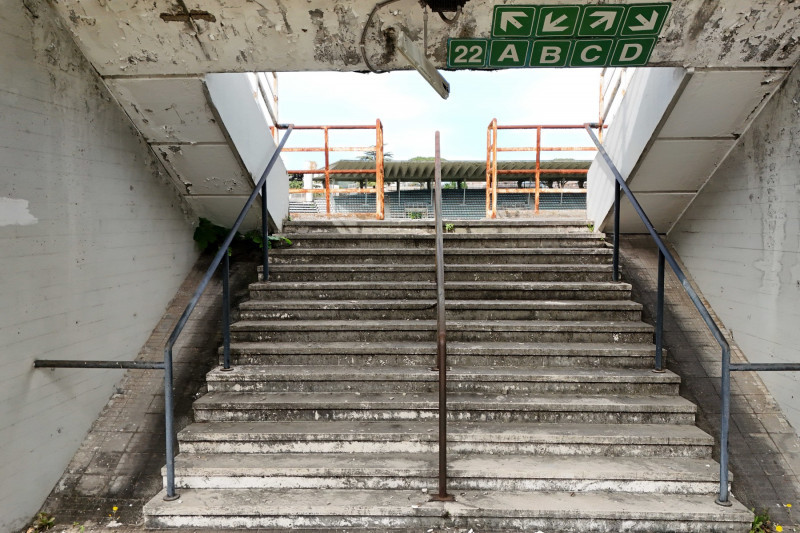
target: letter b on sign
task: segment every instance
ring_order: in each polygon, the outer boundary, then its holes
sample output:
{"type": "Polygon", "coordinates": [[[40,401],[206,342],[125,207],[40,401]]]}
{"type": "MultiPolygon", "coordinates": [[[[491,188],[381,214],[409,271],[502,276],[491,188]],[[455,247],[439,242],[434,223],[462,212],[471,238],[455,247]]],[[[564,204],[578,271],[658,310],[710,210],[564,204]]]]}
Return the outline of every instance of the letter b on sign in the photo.
{"type": "Polygon", "coordinates": [[[610,66],[618,67],[633,66],[642,66],[646,65],[655,46],[656,38],[631,38],[629,39],[621,39],[617,42],[611,57],[610,66]]]}
{"type": "Polygon", "coordinates": [[[534,67],[564,67],[568,64],[571,41],[567,40],[551,40],[540,40],[534,41],[530,59],[529,66],[534,67]]]}

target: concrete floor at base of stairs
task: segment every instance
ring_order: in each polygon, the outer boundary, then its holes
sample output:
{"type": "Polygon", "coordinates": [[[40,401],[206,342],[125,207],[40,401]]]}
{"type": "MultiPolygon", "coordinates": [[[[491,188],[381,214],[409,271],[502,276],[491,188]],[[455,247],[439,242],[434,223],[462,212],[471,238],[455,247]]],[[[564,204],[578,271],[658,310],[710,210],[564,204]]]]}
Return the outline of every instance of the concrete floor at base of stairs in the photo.
{"type": "MultiPolygon", "coordinates": [[[[162,374],[158,372],[129,371],[121,383],[119,393],[111,399],[41,510],[56,516],[56,531],[79,531],[128,533],[144,531],[142,509],[145,503],[162,488],[161,470],[164,464],[162,374]]],[[[775,409],[774,402],[757,375],[735,376],[735,393],[742,404],[733,417],[731,440],[731,468],[735,475],[733,494],[749,508],[766,509],[785,532],[800,531],[800,491],[800,446],[796,432],[775,409]],[[787,502],[797,510],[793,516],[787,502]]],[[[718,377],[718,351],[715,343],[675,278],[667,274],[665,341],[669,356],[668,367],[684,377],[680,393],[699,405],[698,424],[713,436],[718,432],[718,377]]],[[[622,256],[625,280],[633,284],[635,300],[644,304],[649,317],[654,316],[656,276],[656,251],[649,238],[625,237],[622,242],[622,256]]],[[[199,304],[208,310],[190,319],[189,328],[196,333],[181,338],[182,348],[176,352],[205,357],[209,366],[217,360],[217,342],[209,344],[200,332],[206,327],[216,327],[218,315],[213,306],[219,299],[219,284],[209,287],[199,304]]],[[[160,357],[164,342],[204,270],[202,260],[189,276],[141,353],[147,357],[160,357]]],[[[178,389],[178,430],[190,421],[192,399],[204,385],[194,379],[194,372],[188,365],[177,364],[175,380],[183,385],[178,389]]],[[[240,281],[255,280],[255,263],[233,262],[233,273],[240,281]]],[[[468,533],[468,529],[436,529],[431,532],[468,533]]],[[[209,533],[216,530],[191,529],[197,533],[209,533]]]]}

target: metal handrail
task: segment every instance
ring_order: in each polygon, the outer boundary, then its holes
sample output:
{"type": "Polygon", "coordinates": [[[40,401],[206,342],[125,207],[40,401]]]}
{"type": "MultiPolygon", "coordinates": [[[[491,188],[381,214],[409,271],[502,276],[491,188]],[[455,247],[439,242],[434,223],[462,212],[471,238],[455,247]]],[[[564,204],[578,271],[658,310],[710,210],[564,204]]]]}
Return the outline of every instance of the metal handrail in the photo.
{"type": "Polygon", "coordinates": [[[720,486],[716,504],[730,507],[728,465],[729,461],[728,444],[730,416],[730,405],[731,371],[800,371],[800,364],[788,363],[756,363],[730,364],[730,347],[708,309],[697,294],[684,273],[649,219],[617,168],[592,130],[598,124],[586,124],[585,128],[597,147],[599,153],[614,176],[615,180],[613,259],[613,281],[619,281],[619,240],[620,192],[623,191],[655,242],[659,248],[657,302],[655,371],[659,372],[663,371],[662,358],[664,292],[664,261],[668,263],[714,337],[722,349],[720,453],[720,486]]]}
{"type": "Polygon", "coordinates": [[[323,152],[325,164],[323,168],[292,170],[287,170],[287,174],[324,174],[325,180],[323,189],[290,188],[289,194],[300,194],[304,193],[319,194],[324,194],[326,201],[326,215],[331,216],[331,195],[350,193],[376,193],[376,219],[383,220],[385,215],[384,202],[384,150],[383,127],[381,122],[378,118],[375,125],[313,125],[295,126],[295,130],[318,130],[323,132],[323,147],[298,147],[286,148],[283,152],[323,152]],[[375,168],[355,170],[345,169],[331,169],[330,158],[330,152],[360,152],[370,150],[375,150],[375,168]],[[375,146],[330,146],[329,133],[336,130],[375,130],[376,142],[375,146]],[[331,176],[337,174],[373,174],[375,178],[375,187],[340,189],[331,189],[331,176]]]}
{"type": "Polygon", "coordinates": [[[440,133],[436,130],[435,137],[435,176],[434,199],[435,256],[437,298],[437,352],[436,365],[432,370],[439,372],[439,466],[439,487],[438,494],[432,496],[433,501],[454,501],[454,497],[447,493],[447,391],[446,332],[445,299],[442,211],[440,133]]]}
{"type": "MultiPolygon", "coordinates": [[[[538,215],[541,189],[540,184],[541,173],[569,175],[587,175],[589,169],[542,169],[541,164],[541,152],[566,151],[596,151],[595,147],[577,146],[542,146],[542,130],[568,130],[583,129],[585,125],[499,125],[496,118],[490,122],[487,131],[486,189],[486,218],[497,218],[497,193],[520,192],[534,194],[534,212],[538,215]],[[498,147],[498,134],[499,130],[536,130],[536,146],[498,147]],[[498,170],[498,152],[535,152],[535,165],[529,169],[504,169],[498,170]],[[535,186],[531,188],[498,189],[498,175],[530,174],[535,173],[535,186]]],[[[585,193],[587,189],[566,189],[561,187],[557,189],[547,189],[547,192],[560,193],[585,193]]]]}
{"type": "MultiPolygon", "coordinates": [[[[285,144],[294,128],[294,125],[287,125],[286,131],[257,183],[209,267],[171,334],[164,349],[165,391],[165,413],[167,493],[164,499],[168,501],[176,500],[179,495],[175,492],[174,473],[173,424],[172,355],[173,347],[214,273],[224,258],[225,275],[228,270],[228,249],[257,195],[261,193],[262,220],[263,280],[268,281],[268,251],[267,220],[268,216],[266,204],[267,196],[266,179],[278,159],[285,144]]],[[[223,310],[225,316],[223,327],[225,345],[224,349],[225,357],[223,368],[230,369],[229,348],[229,314],[224,310],[229,308],[228,279],[224,279],[223,310]]]]}

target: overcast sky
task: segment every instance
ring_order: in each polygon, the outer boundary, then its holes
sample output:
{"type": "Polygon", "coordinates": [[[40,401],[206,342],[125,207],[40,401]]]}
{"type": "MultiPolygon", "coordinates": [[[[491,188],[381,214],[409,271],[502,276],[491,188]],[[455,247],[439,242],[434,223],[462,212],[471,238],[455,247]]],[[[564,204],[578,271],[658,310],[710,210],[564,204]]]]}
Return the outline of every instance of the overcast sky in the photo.
{"type": "MultiPolygon", "coordinates": [[[[382,74],[332,73],[279,73],[279,113],[281,122],[303,125],[372,124],[379,118],[384,128],[385,150],[398,160],[421,156],[432,156],[434,152],[434,131],[441,131],[442,158],[453,160],[486,160],[486,129],[493,117],[502,125],[527,124],[579,124],[598,121],[599,69],[510,69],[491,72],[442,72],[452,87],[449,98],[443,101],[415,70],[382,74]]],[[[331,131],[331,146],[366,146],[375,143],[374,133],[345,134],[331,131]]],[[[543,144],[591,145],[585,133],[578,131],[570,135],[553,133],[543,135],[543,144]]],[[[322,146],[322,133],[294,132],[289,146],[322,146]]],[[[522,136],[500,131],[500,146],[535,145],[535,135],[528,133],[522,136]]],[[[306,168],[306,162],[314,158],[321,164],[322,158],[304,154],[287,154],[287,167],[306,168]]],[[[355,158],[358,154],[340,152],[331,156],[331,160],[355,158]]],[[[507,153],[505,159],[530,159],[532,154],[507,153]]],[[[554,153],[548,157],[574,157],[590,159],[590,155],[554,153]]]]}

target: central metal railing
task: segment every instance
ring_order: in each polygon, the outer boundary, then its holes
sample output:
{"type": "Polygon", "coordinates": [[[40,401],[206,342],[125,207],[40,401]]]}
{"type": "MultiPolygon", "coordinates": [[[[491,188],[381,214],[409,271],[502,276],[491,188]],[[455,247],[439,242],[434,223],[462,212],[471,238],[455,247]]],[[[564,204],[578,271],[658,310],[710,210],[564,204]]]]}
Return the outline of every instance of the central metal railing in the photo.
{"type": "MultiPolygon", "coordinates": [[[[570,130],[583,130],[585,125],[499,125],[496,118],[490,122],[487,131],[486,189],[486,218],[497,218],[497,204],[498,194],[511,193],[526,193],[533,194],[534,212],[539,213],[540,196],[542,192],[541,183],[542,174],[563,176],[562,182],[568,179],[585,181],[588,169],[570,168],[568,164],[561,168],[552,167],[542,168],[541,152],[577,152],[586,151],[595,152],[597,148],[585,146],[569,146],[552,144],[544,146],[542,140],[543,131],[570,130]],[[531,167],[522,169],[498,169],[498,152],[535,152],[535,160],[531,167]],[[532,146],[499,146],[499,130],[522,131],[535,131],[536,144],[532,146]],[[519,177],[531,175],[534,177],[534,187],[498,188],[498,176],[519,177]]],[[[572,188],[565,188],[561,182],[560,187],[544,189],[547,193],[578,194],[586,194],[586,187],[572,188]]]]}
{"type": "Polygon", "coordinates": [[[728,445],[730,417],[731,371],[800,371],[800,364],[788,363],[748,363],[732,364],[729,345],[715,321],[651,222],[598,138],[592,130],[597,124],[586,124],[585,128],[595,144],[600,155],[615,178],[613,258],[613,281],[619,281],[619,244],[621,191],[625,194],[659,249],[657,288],[657,312],[655,332],[656,350],[654,371],[663,372],[662,348],[663,343],[664,289],[665,260],[670,266],[722,350],[721,363],[721,415],[720,438],[720,486],[716,503],[725,506],[732,505],[729,499],[729,475],[728,471],[729,457],[728,445]]]}

